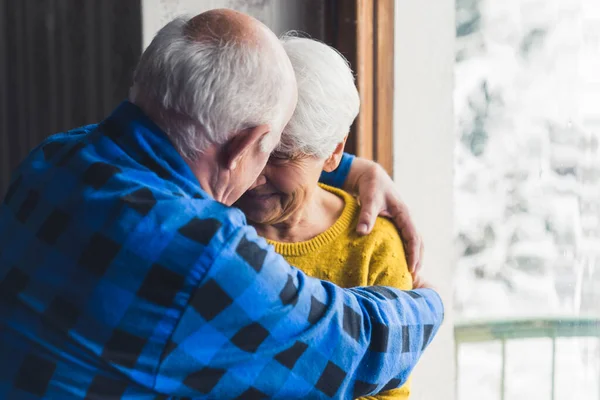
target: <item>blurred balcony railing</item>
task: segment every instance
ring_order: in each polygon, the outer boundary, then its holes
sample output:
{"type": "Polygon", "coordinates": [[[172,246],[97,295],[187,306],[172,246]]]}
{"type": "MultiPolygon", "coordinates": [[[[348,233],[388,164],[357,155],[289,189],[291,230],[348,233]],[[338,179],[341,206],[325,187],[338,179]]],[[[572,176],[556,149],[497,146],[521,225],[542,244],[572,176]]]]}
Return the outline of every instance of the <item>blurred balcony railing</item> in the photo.
{"type": "MultiPolygon", "coordinates": [[[[460,322],[455,325],[456,358],[457,374],[461,373],[458,367],[459,348],[463,344],[472,343],[499,342],[501,346],[500,399],[505,400],[506,396],[506,342],[512,340],[542,338],[550,338],[552,343],[551,386],[550,391],[552,400],[556,399],[555,381],[556,377],[556,346],[558,338],[593,337],[600,339],[600,316],[592,317],[558,317],[485,321],[476,321],[460,322]]],[[[599,386],[598,395],[600,400],[600,375],[598,379],[599,386]]]]}

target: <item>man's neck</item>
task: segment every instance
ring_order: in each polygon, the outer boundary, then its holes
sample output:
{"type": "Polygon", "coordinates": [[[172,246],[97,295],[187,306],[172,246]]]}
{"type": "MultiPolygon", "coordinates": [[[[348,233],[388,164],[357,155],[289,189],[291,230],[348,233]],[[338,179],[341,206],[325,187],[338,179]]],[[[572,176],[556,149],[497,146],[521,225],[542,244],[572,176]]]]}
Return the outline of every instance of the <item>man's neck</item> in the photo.
{"type": "MultiPolygon", "coordinates": [[[[219,147],[214,144],[204,151],[196,159],[192,160],[180,154],[191,170],[203,190],[215,200],[227,205],[231,205],[234,201],[229,201],[230,194],[227,183],[230,181],[230,173],[221,167],[219,160],[219,147]]],[[[168,111],[160,110],[152,107],[152,103],[145,103],[142,101],[133,101],[131,102],[141,109],[163,132],[167,132],[160,116],[166,113],[176,113],[172,110],[168,111]]],[[[171,118],[186,118],[180,114],[170,115],[171,118]]]]}
{"type": "Polygon", "coordinates": [[[230,172],[225,169],[221,168],[218,157],[218,152],[216,146],[211,146],[198,157],[194,160],[184,159],[196,177],[202,189],[215,200],[230,206],[233,202],[229,200],[231,194],[227,184],[230,179],[230,172]]]}

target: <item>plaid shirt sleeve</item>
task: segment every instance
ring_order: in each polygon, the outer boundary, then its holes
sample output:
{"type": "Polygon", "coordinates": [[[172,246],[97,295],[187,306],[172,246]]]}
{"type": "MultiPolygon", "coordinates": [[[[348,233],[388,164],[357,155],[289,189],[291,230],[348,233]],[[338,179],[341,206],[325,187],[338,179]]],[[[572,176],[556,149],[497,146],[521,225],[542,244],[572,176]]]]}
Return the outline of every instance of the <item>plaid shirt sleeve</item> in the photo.
{"type": "Polygon", "coordinates": [[[189,398],[347,398],[401,385],[437,330],[443,316],[441,301],[433,291],[404,292],[380,287],[343,290],[329,283],[310,279],[284,261],[246,223],[241,211],[219,204],[204,193],[187,165],[162,132],[133,105],[126,102],[98,126],[86,127],[47,139],[20,165],[0,208],[0,398],[189,398]]]}
{"type": "Polygon", "coordinates": [[[258,236],[252,227],[242,226],[231,233],[191,298],[172,334],[158,369],[156,391],[177,396],[214,396],[218,398],[352,398],[401,386],[436,333],[443,319],[443,306],[437,294],[431,290],[402,291],[384,287],[342,289],[330,283],[313,279],[291,266],[258,236]]]}

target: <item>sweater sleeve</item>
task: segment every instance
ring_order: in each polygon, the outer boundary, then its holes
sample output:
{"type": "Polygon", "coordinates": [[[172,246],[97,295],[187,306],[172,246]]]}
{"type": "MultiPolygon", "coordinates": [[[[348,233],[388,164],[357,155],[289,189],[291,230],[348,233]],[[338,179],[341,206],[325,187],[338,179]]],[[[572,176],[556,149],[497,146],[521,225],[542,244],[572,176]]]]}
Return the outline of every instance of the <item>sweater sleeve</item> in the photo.
{"type": "Polygon", "coordinates": [[[343,289],[331,283],[311,278],[289,264],[249,227],[242,227],[233,233],[213,263],[189,302],[175,329],[157,373],[156,389],[162,393],[178,396],[209,396],[219,398],[237,397],[249,391],[269,397],[288,398],[352,398],[398,386],[404,381],[437,331],[443,319],[443,307],[440,297],[432,290],[403,291],[385,287],[371,287],[343,289]]]}

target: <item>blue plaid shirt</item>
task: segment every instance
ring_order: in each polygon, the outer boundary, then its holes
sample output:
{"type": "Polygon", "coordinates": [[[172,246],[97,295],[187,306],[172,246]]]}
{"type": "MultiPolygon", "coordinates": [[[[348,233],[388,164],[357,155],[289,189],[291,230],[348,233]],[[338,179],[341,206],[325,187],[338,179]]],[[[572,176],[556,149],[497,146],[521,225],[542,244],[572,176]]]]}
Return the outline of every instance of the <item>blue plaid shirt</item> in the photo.
{"type": "Polygon", "coordinates": [[[383,287],[342,289],[328,282],[313,279],[288,264],[248,225],[242,212],[216,202],[204,192],[186,164],[163,133],[134,105],[125,101],[106,121],[50,137],[32,152],[18,168],[0,210],[0,399],[124,398],[129,399],[202,398],[226,399],[299,398],[350,398],[401,386],[437,331],[444,315],[438,294],[430,290],[401,291],[383,287]]]}

